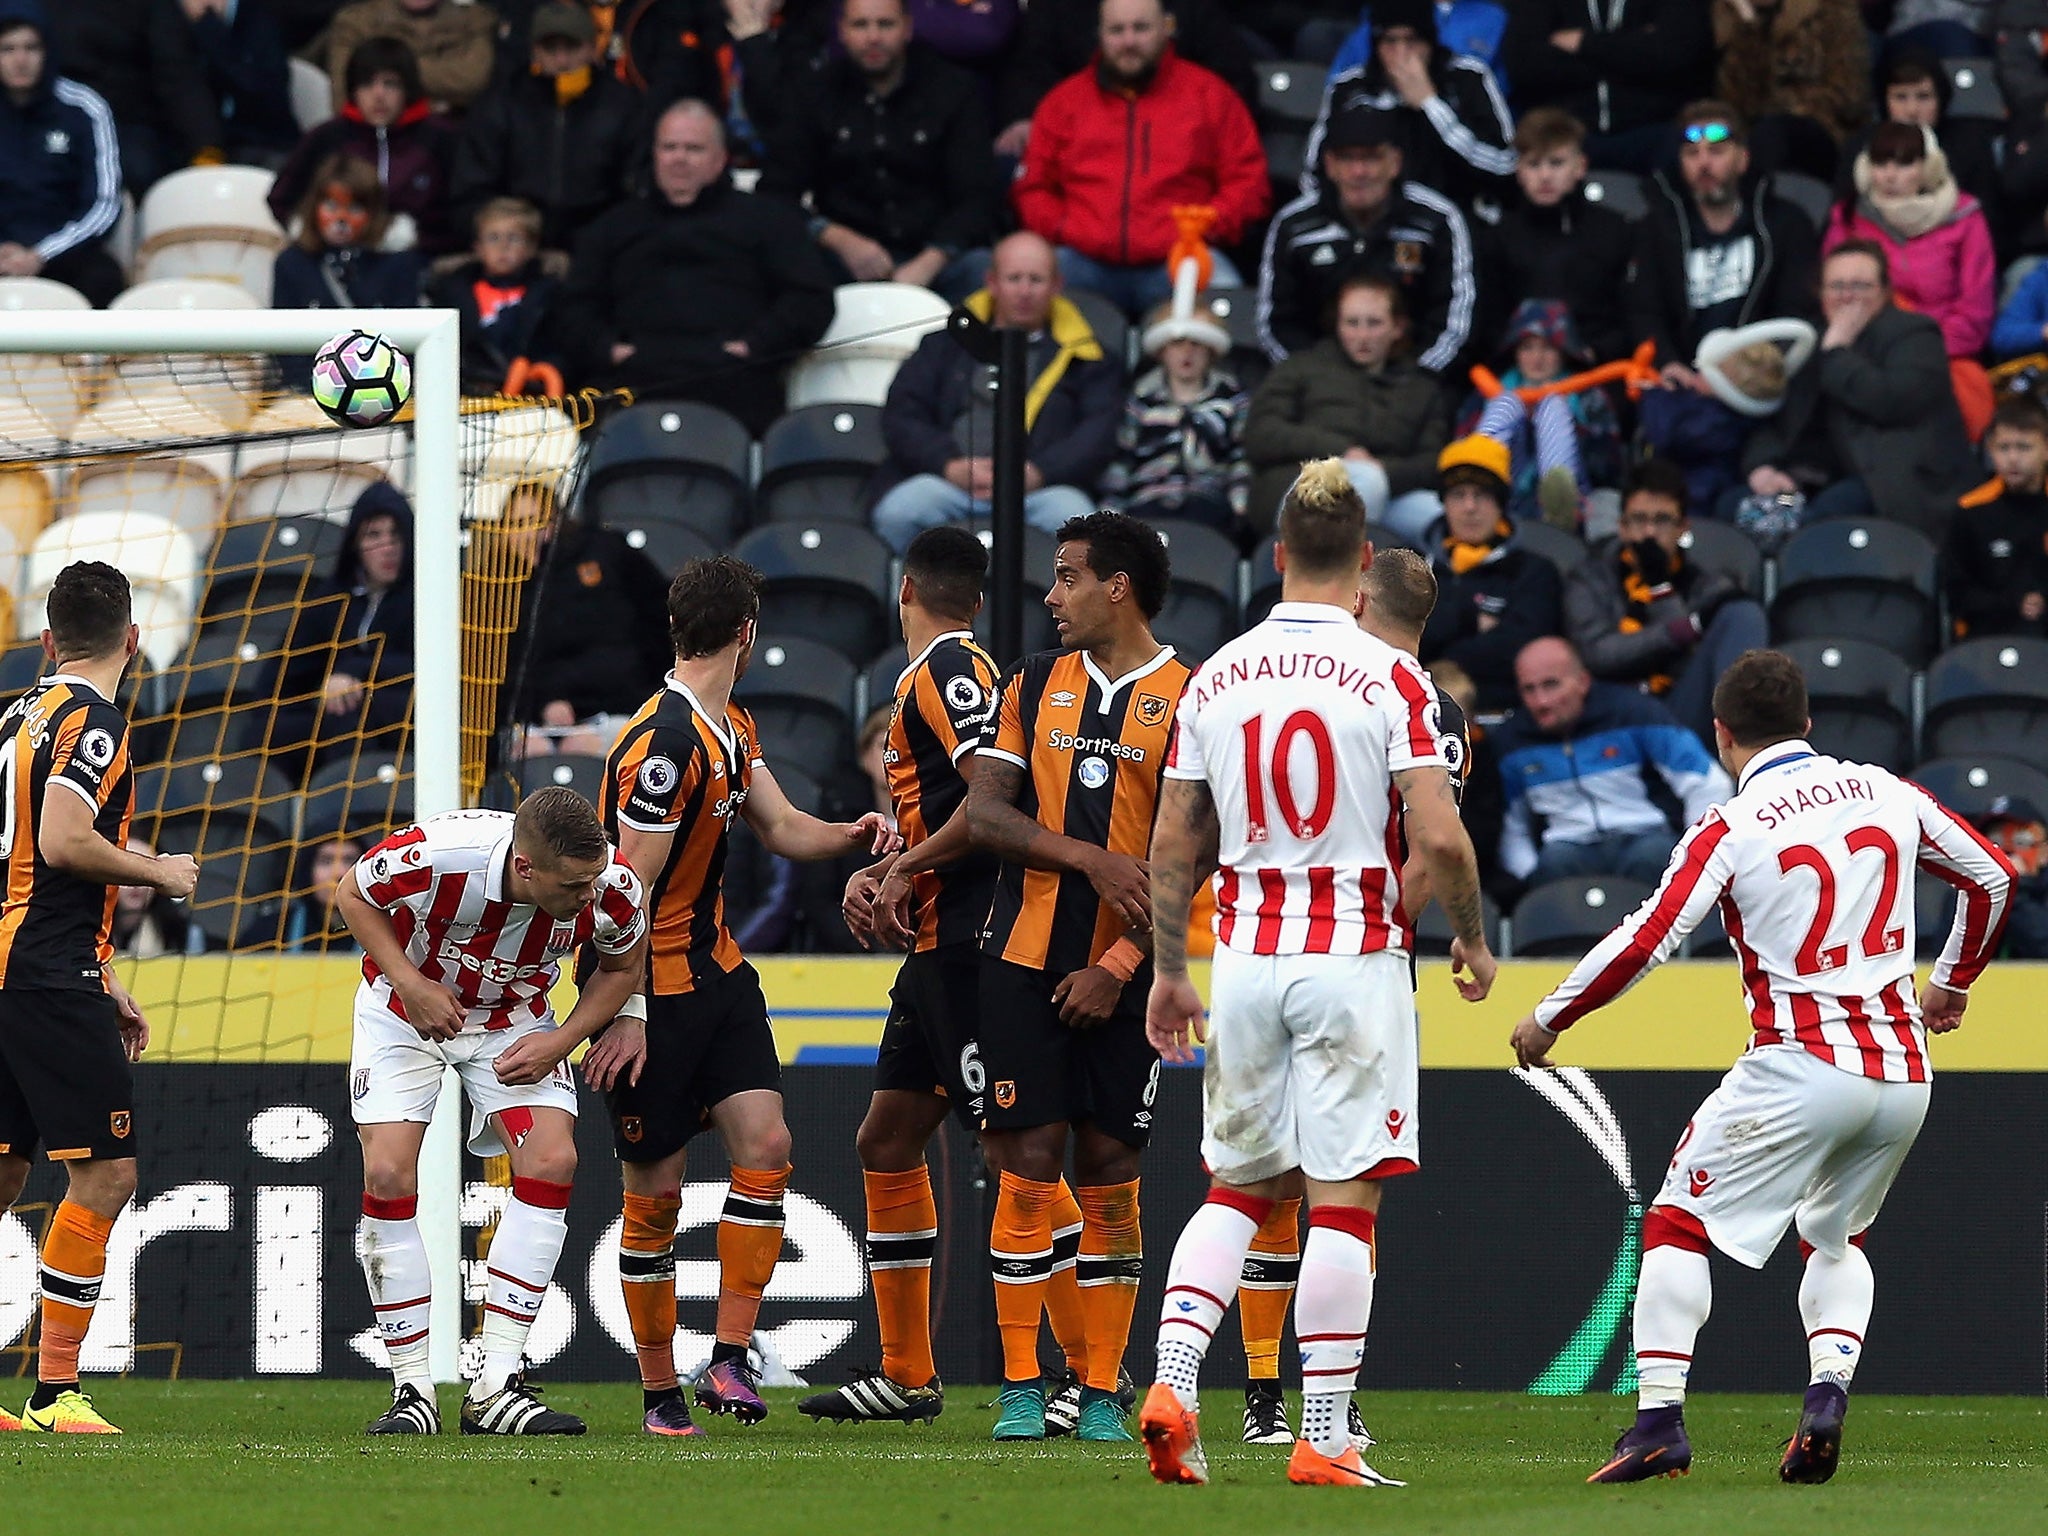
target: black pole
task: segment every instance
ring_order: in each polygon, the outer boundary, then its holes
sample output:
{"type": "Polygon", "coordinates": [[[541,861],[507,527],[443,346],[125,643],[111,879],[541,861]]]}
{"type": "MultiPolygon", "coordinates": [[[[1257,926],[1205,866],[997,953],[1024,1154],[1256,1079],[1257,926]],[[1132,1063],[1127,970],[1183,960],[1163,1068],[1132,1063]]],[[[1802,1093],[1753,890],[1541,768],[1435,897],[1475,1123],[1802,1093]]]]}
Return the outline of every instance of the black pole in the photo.
{"type": "Polygon", "coordinates": [[[998,343],[992,476],[990,604],[991,636],[996,657],[1006,667],[1021,655],[1023,586],[1025,427],[1028,334],[1019,328],[1003,327],[995,331],[998,343]]]}

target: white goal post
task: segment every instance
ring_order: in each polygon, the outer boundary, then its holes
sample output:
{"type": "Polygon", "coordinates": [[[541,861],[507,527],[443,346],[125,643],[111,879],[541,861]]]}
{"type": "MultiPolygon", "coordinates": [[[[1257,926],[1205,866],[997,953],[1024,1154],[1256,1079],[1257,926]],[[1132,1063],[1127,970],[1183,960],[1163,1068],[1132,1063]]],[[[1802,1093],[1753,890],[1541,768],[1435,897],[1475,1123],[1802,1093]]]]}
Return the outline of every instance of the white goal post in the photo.
{"type": "MultiPolygon", "coordinates": [[[[338,333],[352,329],[381,334],[410,355],[413,363],[413,441],[415,676],[412,742],[415,812],[420,817],[461,808],[461,632],[462,493],[459,466],[459,349],[457,313],[443,309],[279,310],[127,310],[103,311],[0,311],[0,353],[89,354],[312,354],[338,333]]],[[[432,1367],[440,1381],[458,1380],[458,1345],[463,1333],[459,1214],[464,1113],[459,1086],[451,1069],[421,1158],[419,1218],[433,1269],[432,1367]]]]}

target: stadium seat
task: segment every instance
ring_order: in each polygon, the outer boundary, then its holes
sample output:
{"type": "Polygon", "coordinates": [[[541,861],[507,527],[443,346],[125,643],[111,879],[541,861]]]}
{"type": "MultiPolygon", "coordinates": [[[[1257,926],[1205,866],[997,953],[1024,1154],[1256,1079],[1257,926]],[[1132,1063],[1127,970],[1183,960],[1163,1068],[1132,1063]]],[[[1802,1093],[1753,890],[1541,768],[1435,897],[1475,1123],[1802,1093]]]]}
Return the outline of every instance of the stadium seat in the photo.
{"type": "Polygon", "coordinates": [[[559,786],[573,789],[595,804],[602,802],[605,783],[605,757],[594,755],[561,753],[531,756],[523,760],[517,770],[518,795],[522,798],[540,788],[559,786]]]}
{"type": "Polygon", "coordinates": [[[301,806],[298,836],[301,842],[319,841],[343,835],[375,839],[414,820],[414,784],[410,765],[387,754],[365,754],[357,759],[330,762],[313,773],[301,806]]]}
{"type": "MultiPolygon", "coordinates": [[[[13,444],[22,449],[47,451],[75,424],[90,395],[94,370],[82,360],[54,354],[0,353],[0,444],[13,444]]],[[[0,314],[30,311],[87,311],[91,303],[68,286],[43,278],[0,278],[0,314]]]]}
{"type": "Polygon", "coordinates": [[[1890,649],[1916,669],[1925,665],[1937,646],[1936,548],[1931,541],[1916,529],[1886,521],[1842,519],[1813,524],[1799,530],[1779,552],[1777,592],[1771,606],[1772,635],[1777,642],[1808,638],[1862,638],[1890,649]]]}
{"type": "Polygon", "coordinates": [[[582,437],[572,420],[558,408],[535,404],[469,414],[461,417],[459,437],[460,466],[464,475],[471,478],[515,479],[552,485],[574,465],[582,448],[582,437]]]}
{"type": "Polygon", "coordinates": [[[890,551],[877,536],[865,528],[841,523],[820,523],[815,526],[783,523],[758,528],[735,543],[733,554],[755,567],[764,578],[762,628],[779,635],[808,638],[830,646],[855,663],[873,656],[887,644],[894,627],[890,551]]]}
{"type": "Polygon", "coordinates": [[[288,59],[288,83],[292,112],[298,128],[303,132],[308,132],[334,117],[331,80],[326,71],[317,65],[303,59],[293,57],[288,59]]]}
{"type": "Polygon", "coordinates": [[[174,710],[202,709],[275,700],[279,672],[292,619],[291,609],[282,606],[260,614],[236,613],[200,622],[183,654],[160,676],[169,704],[174,710]]]}
{"type": "MultiPolygon", "coordinates": [[[[17,465],[0,467],[0,527],[10,534],[18,547],[27,548],[50,523],[52,512],[50,482],[41,471],[17,465]]],[[[9,571],[0,585],[12,589],[14,572],[9,571]]]]}
{"type": "Polygon", "coordinates": [[[771,768],[779,788],[794,807],[811,815],[818,816],[825,814],[825,794],[816,779],[796,765],[782,766],[778,765],[771,768]]]}
{"type": "MultiPolygon", "coordinates": [[[[116,401],[128,401],[145,414],[163,409],[155,403],[166,397],[211,414],[228,430],[240,430],[260,405],[268,359],[254,354],[144,354],[120,356],[108,381],[98,410],[105,413],[116,401]]],[[[213,279],[191,278],[141,282],[118,296],[109,306],[110,311],[174,310],[179,311],[257,310],[265,306],[243,288],[213,279]]]]}
{"type": "Polygon", "coordinates": [[[1733,525],[1704,519],[1695,519],[1680,540],[1683,557],[1707,572],[1729,576],[1739,583],[1743,591],[1752,597],[1761,599],[1764,593],[1764,563],[1761,549],[1746,533],[1733,525]]]}
{"type": "MultiPolygon", "coordinates": [[[[1273,562],[1275,539],[1269,536],[1260,542],[1247,561],[1248,592],[1244,608],[1244,629],[1263,621],[1280,597],[1282,582],[1273,562]]],[[[1383,525],[1368,524],[1366,530],[1367,539],[1376,549],[1407,548],[1428,555],[1418,543],[1383,525]]]]}
{"type": "Polygon", "coordinates": [[[923,337],[943,327],[951,310],[945,301],[926,289],[888,282],[864,282],[841,285],[835,291],[835,317],[818,343],[789,370],[785,400],[789,410],[820,403],[863,403],[882,406],[895,371],[916,349],[923,337]]]}
{"type": "Polygon", "coordinates": [[[195,453],[114,458],[82,462],[73,469],[66,508],[67,519],[95,513],[115,515],[145,513],[160,516],[199,541],[210,541],[222,521],[225,486],[218,456],[195,453]]]}
{"type": "Polygon", "coordinates": [[[132,713],[133,758],[140,766],[214,759],[262,749],[274,708],[268,704],[236,708],[175,710],[158,689],[153,703],[132,713]]]}
{"type": "MultiPolygon", "coordinates": [[[[893,703],[897,682],[909,662],[908,652],[900,641],[892,645],[863,670],[858,681],[855,702],[856,719],[862,723],[877,709],[893,703]]],[[[5,677],[4,658],[0,658],[0,677],[5,677]]]]}
{"type": "Polygon", "coordinates": [[[747,518],[751,441],[742,424],[717,408],[689,402],[651,402],[624,409],[604,423],[586,461],[584,501],[586,514],[607,527],[628,527],[657,521],[687,525],[719,547],[729,543],[747,518]]]}
{"type": "MultiPolygon", "coordinates": [[[[1418,955],[1447,956],[1455,933],[1448,915],[1440,902],[1431,901],[1416,923],[1414,951],[1418,955]]],[[[1489,947],[1498,953],[1500,949],[1500,912],[1490,898],[1482,894],[1481,901],[1482,925],[1489,947]]]]}
{"type": "Polygon", "coordinates": [[[1710,908],[1702,920],[1682,943],[1679,953],[1687,958],[1724,958],[1732,955],[1733,951],[1720,912],[1720,907],[1710,908]]]}
{"type": "Polygon", "coordinates": [[[1915,880],[1914,893],[1916,956],[1923,961],[1937,958],[1945,946],[1954,920],[1957,893],[1954,887],[1939,879],[1923,872],[1915,880]]]}
{"type": "Polygon", "coordinates": [[[1824,228],[1835,201],[1835,193],[1826,183],[1803,173],[1780,170],[1771,177],[1771,189],[1777,197],[1793,204],[1807,215],[1817,230],[1824,228]]]}
{"type": "Polygon", "coordinates": [[[1305,128],[1314,124],[1319,116],[1327,82],[1327,69],[1323,64],[1289,60],[1259,65],[1257,106],[1260,116],[1268,122],[1299,125],[1305,128]]]}
{"type": "Polygon", "coordinates": [[[1918,765],[1908,777],[1957,814],[1967,819],[1992,813],[1998,801],[2014,797],[2026,799],[2039,812],[2048,816],[2048,772],[2016,759],[1990,753],[1976,753],[1929,759],[1918,765]]]}
{"type": "MultiPolygon", "coordinates": [[[[1056,545],[1051,535],[1027,525],[1024,536],[1021,596],[1021,655],[1054,648],[1059,643],[1050,612],[1043,603],[1052,581],[1056,545]]],[[[993,614],[986,600],[972,627],[976,638],[993,655],[999,666],[1006,666],[1018,658],[1002,655],[993,642],[993,614]]],[[[976,531],[986,547],[992,548],[992,534],[985,527],[976,531]]]]}
{"type": "Polygon", "coordinates": [[[139,213],[140,244],[133,269],[137,281],[202,278],[231,282],[265,305],[270,303],[275,259],[287,239],[270,211],[267,200],[275,177],[272,172],[249,166],[227,165],[181,169],[156,182],[145,195],[139,213]]]}
{"type": "Polygon", "coordinates": [[[1270,127],[1261,131],[1260,138],[1266,153],[1269,179],[1280,192],[1291,193],[1298,186],[1306,160],[1308,137],[1305,131],[1283,127],[1270,127]]]}
{"type": "Polygon", "coordinates": [[[1065,297],[1075,305],[1089,325],[1108,360],[1115,362],[1127,380],[1131,375],[1134,365],[1133,327],[1121,309],[1100,293],[1082,288],[1065,290],[1065,297]]]}
{"type": "Polygon", "coordinates": [[[2001,753],[2032,763],[2048,763],[2048,641],[2029,637],[1990,637],[1962,642],[1936,657],[1926,672],[1922,748],[1930,757],[1966,753],[1984,744],[1994,744],[2001,753]]]}
{"type": "Polygon", "coordinates": [[[1512,917],[1512,953],[1517,956],[1577,956],[1608,932],[1652,893],[1649,885],[1615,876],[1579,876],[1547,882],[1527,892],[1516,904],[1512,917]]]}
{"type": "Polygon", "coordinates": [[[200,819],[226,828],[244,830],[258,822],[272,830],[269,840],[284,841],[295,818],[295,798],[290,784],[257,754],[238,754],[145,768],[135,775],[135,817],[139,823],[154,824],[173,819],[200,819]]]}
{"type": "Polygon", "coordinates": [[[1643,219],[1649,208],[1645,181],[1641,176],[1625,171],[1601,169],[1588,174],[1584,184],[1584,194],[1588,202],[1602,205],[1631,222],[1643,219]]]}
{"type": "Polygon", "coordinates": [[[153,840],[159,851],[190,853],[200,862],[197,887],[187,906],[191,917],[207,937],[210,948],[237,950],[271,946],[280,942],[292,853],[286,840],[266,825],[248,831],[190,816],[164,822],[153,840]]]}
{"type": "Polygon", "coordinates": [[[771,768],[785,760],[822,781],[835,773],[851,756],[854,728],[851,716],[855,687],[855,668],[841,653],[810,638],[767,634],[757,640],[750,667],[735,687],[735,696],[754,716],[760,736],[760,750],[771,768]]]}
{"type": "Polygon", "coordinates": [[[888,455],[882,436],[878,406],[848,404],[808,406],[777,419],[762,440],[761,477],[755,493],[756,517],[763,522],[866,522],[865,500],[868,483],[888,455]]]}
{"type": "Polygon", "coordinates": [[[310,491],[289,484],[271,491],[257,484],[244,491],[239,485],[231,517],[245,518],[313,512],[346,520],[348,505],[335,506],[335,491],[320,475],[338,464],[373,466],[402,491],[412,486],[412,443],[409,423],[369,429],[340,428],[307,397],[297,394],[274,397],[243,429],[251,440],[242,443],[237,459],[237,478],[267,481],[284,465],[313,477],[310,491]]]}
{"type": "Polygon", "coordinates": [[[1151,626],[1157,639],[1175,647],[1181,661],[1193,667],[1237,634],[1239,627],[1239,557],[1236,545],[1222,533],[1202,523],[1161,519],[1151,523],[1167,543],[1172,575],[1165,606],[1151,626]]]}
{"type": "Polygon", "coordinates": [[[1913,759],[1912,670],[1897,655],[1869,641],[1816,639],[1785,642],[1782,650],[1798,663],[1807,681],[1812,725],[1808,738],[1819,751],[1851,761],[1871,762],[1903,774],[1913,759]]]}
{"type": "Polygon", "coordinates": [[[1986,58],[1960,57],[1942,60],[1951,90],[1944,114],[1950,119],[1971,119],[2000,123],[2007,121],[2008,108],[1990,60],[1986,58]]]}
{"type": "Polygon", "coordinates": [[[216,538],[206,558],[203,591],[199,607],[201,618],[298,602],[313,581],[330,573],[343,540],[343,527],[324,518],[284,516],[259,522],[230,523],[216,538]]]}
{"type": "MultiPolygon", "coordinates": [[[[173,588],[132,579],[131,584],[133,620],[141,630],[141,652],[151,666],[159,669],[172,665],[188,641],[192,623],[192,597],[188,588],[173,588]]],[[[46,607],[48,586],[29,589],[15,607],[14,632],[17,639],[37,638],[47,624],[46,607]]],[[[77,558],[105,558],[101,556],[81,556],[77,558]]]]}
{"type": "Polygon", "coordinates": [[[47,660],[39,639],[34,641],[19,641],[0,648],[0,706],[10,703],[31,688],[44,675],[47,660]]]}
{"type": "MultiPolygon", "coordinates": [[[[1229,334],[1233,346],[1223,364],[1247,393],[1254,391],[1270,371],[1271,363],[1259,341],[1256,317],[1256,292],[1242,289],[1221,288],[1208,290],[1198,297],[1198,305],[1229,334]]],[[[1149,365],[1142,355],[1142,333],[1138,365],[1140,373],[1149,365]]]]}
{"type": "Polygon", "coordinates": [[[1578,535],[1555,527],[1536,519],[1529,519],[1515,526],[1514,540],[1519,546],[1543,557],[1555,567],[1561,579],[1569,575],[1586,557],[1587,547],[1578,535]]]}
{"type": "Polygon", "coordinates": [[[195,602],[200,567],[194,541],[167,518],[150,512],[94,511],[66,517],[50,525],[37,538],[25,562],[24,585],[31,592],[45,591],[63,568],[77,560],[101,560],[122,570],[131,580],[169,586],[186,593],[188,614],[195,602]]]}
{"type": "Polygon", "coordinates": [[[628,546],[645,554],[665,577],[672,577],[692,560],[710,557],[718,552],[717,548],[693,527],[649,518],[640,518],[610,525],[623,536],[628,546]]]}
{"type": "Polygon", "coordinates": [[[344,457],[296,443],[249,445],[240,451],[227,518],[232,522],[313,516],[344,523],[357,499],[369,486],[388,480],[384,466],[374,462],[344,457]]]}

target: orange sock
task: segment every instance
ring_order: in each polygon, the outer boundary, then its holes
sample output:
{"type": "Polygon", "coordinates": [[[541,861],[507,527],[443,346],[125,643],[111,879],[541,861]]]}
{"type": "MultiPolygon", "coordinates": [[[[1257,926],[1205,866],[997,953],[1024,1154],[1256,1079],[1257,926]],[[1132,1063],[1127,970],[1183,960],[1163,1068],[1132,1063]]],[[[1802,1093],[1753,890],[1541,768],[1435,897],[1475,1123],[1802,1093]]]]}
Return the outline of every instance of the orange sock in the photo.
{"type": "Polygon", "coordinates": [[[771,1278],[781,1250],[784,1224],[783,1196],[793,1168],[787,1165],[774,1171],[731,1167],[729,1190],[718,1227],[717,1244],[721,1284],[715,1337],[719,1343],[744,1347],[750,1342],[764,1289],[771,1278]]]}
{"type": "Polygon", "coordinates": [[[1301,1201],[1299,1197],[1276,1200],[1253,1240],[1243,1264],[1237,1298],[1249,1381],[1277,1380],[1279,1376],[1279,1350],[1286,1317],[1300,1270],[1301,1239],[1299,1226],[1301,1201]]]}
{"type": "Polygon", "coordinates": [[[1005,1381],[1037,1381],[1041,1375],[1038,1353],[1039,1330],[1050,1272],[1052,1212],[1059,1188],[1056,1184],[1027,1180],[1006,1171],[1000,1174],[999,1192],[990,1239],[991,1266],[995,1284],[996,1313],[1003,1346],[1005,1381]]]}
{"type": "Polygon", "coordinates": [[[1130,1329],[1143,1263],[1137,1180],[1122,1184],[1081,1188],[1078,1193],[1084,1220],[1077,1276],[1080,1288],[1087,1336],[1086,1386],[1107,1392],[1116,1390],[1130,1329]]]}
{"type": "Polygon", "coordinates": [[[113,1218],[102,1216],[68,1200],[60,1203],[51,1220],[40,1252],[41,1320],[37,1381],[52,1384],[75,1383],[79,1377],[78,1356],[101,1291],[113,1218]]]}
{"type": "Polygon", "coordinates": [[[930,1328],[930,1278],[936,1238],[936,1208],[927,1165],[908,1172],[864,1172],[867,1218],[867,1262],[874,1291],[882,1343],[881,1370],[890,1380],[910,1386],[922,1386],[936,1375],[930,1328]]]}
{"type": "Polygon", "coordinates": [[[1051,1212],[1052,1269],[1046,1292],[1045,1309],[1055,1338],[1076,1376],[1085,1375],[1087,1362],[1086,1325],[1076,1273],[1083,1220],[1081,1210],[1067,1181],[1063,1177],[1057,1184],[1057,1193],[1051,1212]]]}
{"type": "Polygon", "coordinates": [[[652,1392],[677,1386],[674,1346],[677,1314],[673,1244],[679,1212],[679,1195],[643,1196],[628,1192],[623,1195],[624,1218],[620,1243],[619,1268],[627,1313],[633,1334],[643,1388],[652,1392]]]}

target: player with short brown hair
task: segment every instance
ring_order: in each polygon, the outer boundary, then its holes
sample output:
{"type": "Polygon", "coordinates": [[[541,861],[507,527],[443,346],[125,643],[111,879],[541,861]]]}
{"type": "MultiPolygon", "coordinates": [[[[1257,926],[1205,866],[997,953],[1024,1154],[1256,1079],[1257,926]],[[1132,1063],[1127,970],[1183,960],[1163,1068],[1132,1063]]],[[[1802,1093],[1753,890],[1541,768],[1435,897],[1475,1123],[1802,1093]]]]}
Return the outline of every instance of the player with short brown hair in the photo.
{"type": "Polygon", "coordinates": [[[139,644],[126,576],[102,562],[77,562],[59,571],[48,597],[42,650],[57,669],[0,715],[0,858],[5,870],[4,901],[0,901],[0,1213],[19,1198],[38,1144],[67,1171],[67,1193],[52,1215],[40,1254],[41,1323],[36,1386],[20,1421],[0,1410],[0,1430],[119,1434],[79,1388],[78,1354],[99,1296],[111,1229],[136,1188],[137,1141],[129,1066],[148,1044],[148,1023],[112,970],[111,926],[118,886],[143,886],[180,900],[195,889],[197,864],[186,854],[138,855],[124,847],[134,802],[126,720],[113,699],[139,644]]]}

